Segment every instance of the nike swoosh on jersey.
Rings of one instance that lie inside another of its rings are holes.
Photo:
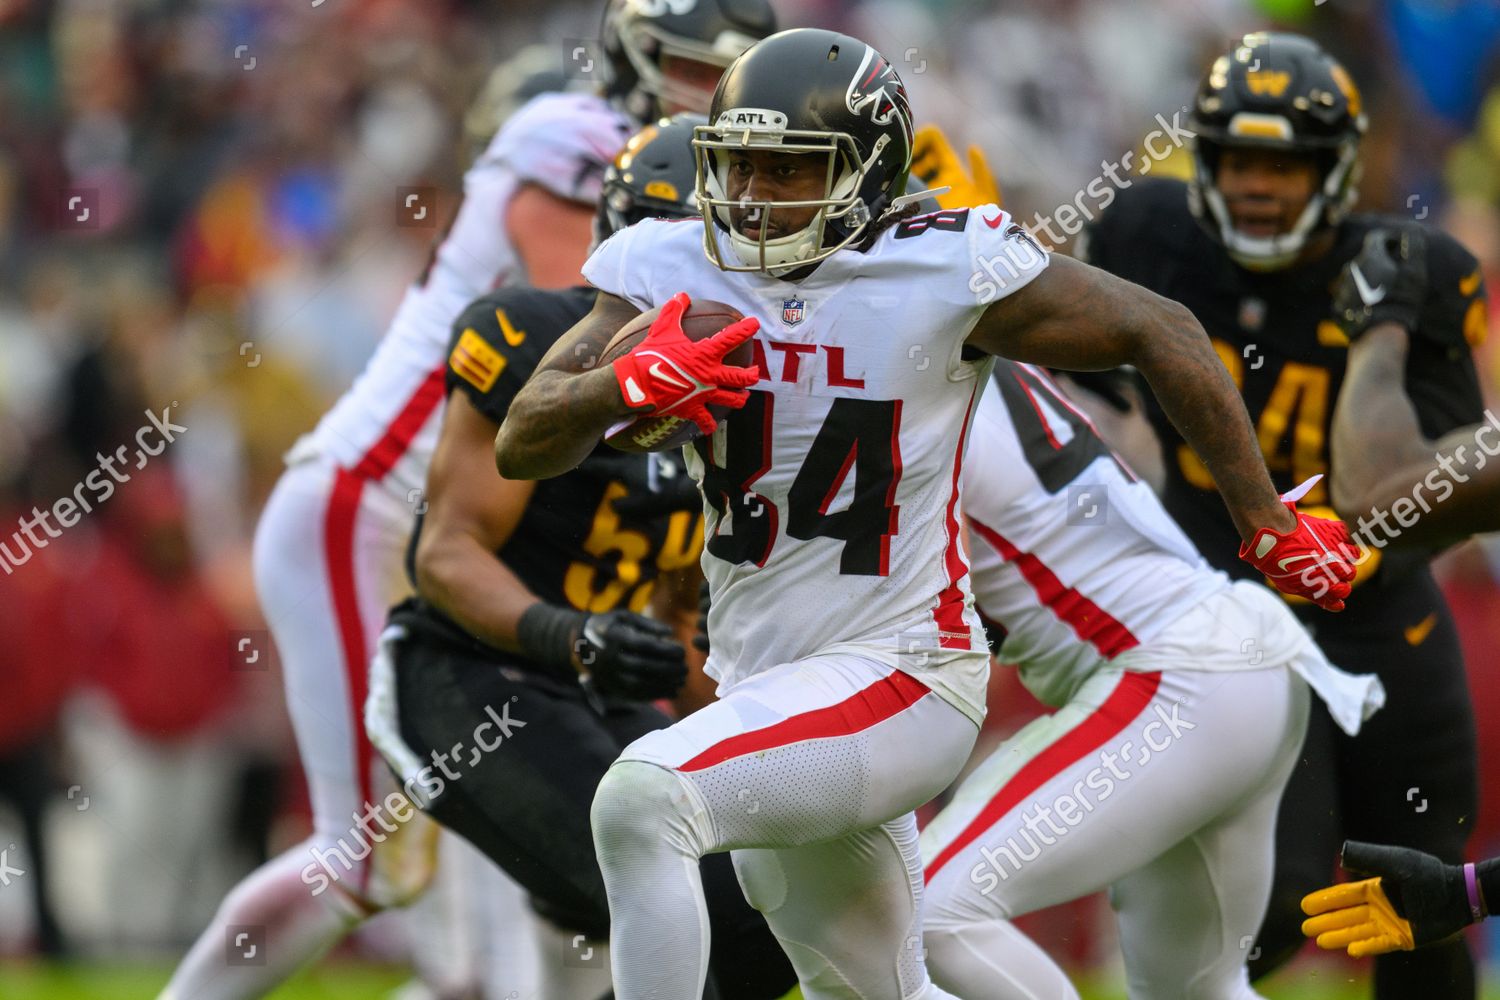
[[[1383,300],[1386,294],[1386,290],[1384,286],[1372,288],[1356,263],[1350,265],[1351,273],[1363,302],[1368,306],[1376,304]]]
[[[1477,290],[1482,279],[1482,271],[1476,268],[1476,271],[1460,280],[1459,287],[1460,293],[1465,297],[1473,295]]]
[[[1435,612],[1430,614],[1417,624],[1407,627],[1402,631],[1408,644],[1415,647],[1423,643],[1437,624],[1438,616]]]
[[[982,216],[984,222],[992,229],[997,228],[1005,218],[1003,213],[1000,215],[993,219]]]
[[[518,347],[525,340],[526,332],[516,330],[503,310],[496,308],[495,314],[503,336],[508,345]]]
[[[682,389],[687,389],[691,387],[688,384],[663,370],[663,362],[659,361],[652,364],[648,370],[649,374],[654,378],[669,385]]]

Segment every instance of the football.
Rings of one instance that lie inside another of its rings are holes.
[[[607,430],[604,441],[620,451],[638,453],[667,451],[681,446],[701,436],[699,429],[692,421],[670,416],[647,415],[626,420]],[[681,321],[682,330],[689,339],[696,342],[709,337],[744,317],[739,311],[726,304],[710,300],[693,301]],[[660,310],[659,307],[642,314],[618,332],[605,347],[600,363],[609,364],[633,350],[645,339]],[[753,350],[748,340],[728,353],[724,359],[726,364],[747,367],[753,365]],[[725,406],[710,405],[709,410],[716,420],[721,420],[731,411]]]

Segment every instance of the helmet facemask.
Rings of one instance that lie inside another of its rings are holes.
[[[638,78],[628,102],[633,105],[626,109],[638,118],[645,119],[667,112],[667,105],[698,113],[707,113],[712,89],[700,89],[672,79],[662,70],[662,63],[670,58],[700,63],[724,70],[741,53],[756,41],[753,37],[738,32],[724,31],[711,43],[667,32],[651,18],[626,18],[619,27],[619,45]]]
[[[1255,32],[1242,37],[1229,52],[1217,57],[1199,88],[1190,124],[1194,170],[1189,182],[1189,206],[1200,224],[1244,268],[1261,271],[1286,267],[1298,261],[1315,233],[1339,226],[1357,198],[1358,147],[1367,125],[1359,91],[1346,70],[1310,39],[1286,32]],[[1236,229],[1221,183],[1223,157],[1226,149],[1254,149],[1313,158],[1318,181],[1305,206],[1287,231],[1267,236],[1251,235]]]
[[[1249,270],[1266,271],[1288,267],[1296,261],[1312,235],[1320,229],[1335,226],[1345,217],[1356,199],[1358,175],[1357,141],[1345,141],[1332,148],[1311,150],[1300,144],[1244,143],[1255,148],[1283,149],[1289,154],[1316,153],[1319,157],[1321,182],[1288,232],[1266,237],[1250,236],[1236,229],[1226,200],[1218,187],[1216,176],[1220,153],[1225,145],[1236,145],[1232,139],[1226,143],[1200,134],[1193,141],[1194,174],[1189,193],[1201,218],[1205,210],[1220,241],[1235,262]]]
[[[697,200],[704,219],[704,250],[711,261],[724,271],[758,272],[779,276],[817,263],[860,240],[872,222],[871,214],[860,194],[868,174],[890,140],[882,134],[867,157],[861,158],[857,143],[848,132],[786,129],[786,115],[773,111],[726,110],[716,124],[696,127],[693,144],[698,151]],[[824,157],[825,169],[823,198],[803,200],[732,199],[728,192],[729,153],[738,150],[759,150]],[[734,226],[733,209],[749,209],[768,222],[773,211],[816,208],[812,219],[798,231],[770,238],[768,225],[762,225],[757,239],[746,236]],[[724,232],[737,262],[725,259],[715,228]]]

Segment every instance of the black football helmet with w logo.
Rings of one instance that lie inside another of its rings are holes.
[[[1312,40],[1285,32],[1258,32],[1244,36],[1229,52],[1218,57],[1199,87],[1191,122],[1195,171],[1189,187],[1189,204],[1198,220],[1241,266],[1257,271],[1284,267],[1295,261],[1310,235],[1321,228],[1338,225],[1352,206],[1357,196],[1359,143],[1367,128],[1361,95],[1347,71]],[[1267,148],[1316,156],[1321,181],[1301,216],[1289,232],[1273,237],[1251,237],[1236,230],[1215,179],[1222,149],[1235,146]]]
[[[847,35],[820,29],[797,29],[778,33],[755,44],[729,66],[715,93],[707,125],[695,129],[694,146],[699,150],[698,199],[705,221],[705,249],[711,261],[724,270],[784,273],[821,261],[840,249],[858,245],[882,217],[902,204],[912,159],[913,122],[904,85],[890,62],[870,45]],[[768,215],[773,208],[819,209],[805,229],[770,239],[764,227],[757,238],[746,237],[732,226],[730,208],[744,207],[727,196],[729,151],[747,149],[824,155],[828,162],[823,198],[806,201],[748,202]],[[724,233],[737,261],[721,253],[716,231]]]

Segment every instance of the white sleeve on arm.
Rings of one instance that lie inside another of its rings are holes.
[[[498,165],[509,169],[519,181],[538,185],[561,198],[593,206],[599,198],[604,170],[622,147],[633,130],[629,120],[594,95],[547,93],[534,98],[514,114],[492,141],[477,165]]]
[[[648,220],[619,231],[597,247],[583,265],[582,274],[589,284],[603,292],[622,298],[644,312],[656,306],[650,285],[648,239],[646,231],[653,224]]]
[[[962,303],[980,309],[1019,290],[1046,269],[1050,258],[1048,252],[1008,213],[992,203],[972,209],[965,228],[967,246],[964,267],[960,268],[958,293]]]

